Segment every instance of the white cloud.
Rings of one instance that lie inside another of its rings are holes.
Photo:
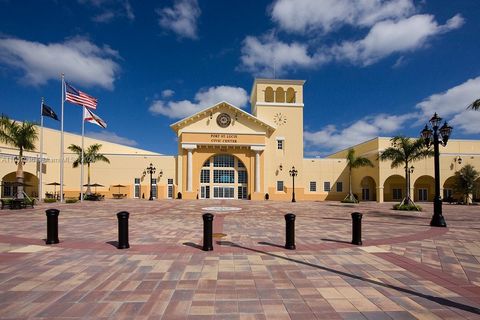
[[[332,53],[337,60],[346,60],[356,64],[369,65],[374,63],[381,59],[394,53],[402,53],[416,50],[424,46],[428,39],[436,35],[450,31],[459,27],[463,24],[463,19],[459,14],[448,20],[445,25],[439,25],[434,19],[433,15],[415,15],[406,19],[395,21],[382,21],[375,24],[364,39],[353,41],[346,41],[332,48]]]
[[[394,20],[406,17],[410,15],[416,10],[412,0],[307,0],[278,0],[273,4],[271,14],[272,20],[276,22],[280,28],[289,32],[302,33],[316,31],[328,32],[344,25],[361,26],[370,26],[380,21],[388,19]]]
[[[201,13],[197,0],[176,0],[173,7],[168,7],[161,9],[157,9],[156,11],[159,16],[159,25],[164,28],[172,31],[180,37],[193,39],[197,39],[197,20]]]
[[[347,127],[340,129],[333,125],[328,125],[322,130],[314,132],[304,131],[304,139],[307,145],[332,152],[337,151],[379,136],[392,134],[405,126],[407,121],[415,117],[415,114],[395,115],[378,114],[380,115],[369,116],[355,122]]]
[[[114,143],[116,143],[128,146],[135,146],[139,144],[134,140],[124,137],[118,136],[115,132],[105,131],[93,132],[88,132],[84,135],[86,136],[95,139],[97,139]]]
[[[427,120],[436,112],[442,117],[444,117],[455,114],[462,113],[466,110],[466,107],[476,99],[480,98],[480,76],[475,78],[470,79],[463,83],[440,93],[434,94],[425,99],[416,105],[417,108],[421,110],[426,120]]]
[[[440,93],[434,94],[425,99],[416,105],[416,108],[420,109],[423,114],[421,118],[423,122],[427,122],[435,112],[445,120],[452,119],[448,122],[453,126],[455,130],[459,129],[462,133],[471,134],[480,133],[480,112],[478,111],[466,110],[467,106],[480,97],[480,76],[469,80],[468,80],[461,84]]]
[[[267,76],[273,77],[273,73],[274,67],[276,75],[280,76],[286,73],[288,69],[307,68],[314,67],[327,61],[327,57],[320,55],[313,55],[309,54],[307,45],[296,42],[288,44],[279,40],[274,36],[270,34],[259,38],[251,36],[247,36],[243,43],[241,59],[242,64],[239,69],[245,70],[256,75]]]
[[[189,100],[175,101],[156,100],[149,106],[149,111],[154,114],[160,114],[175,119],[186,117],[191,115],[205,108],[222,101],[226,101],[240,108],[245,107],[248,100],[247,92],[242,88],[238,87],[224,86],[219,86],[215,87],[211,87],[206,90],[201,90],[195,94],[193,102]]]
[[[114,85],[114,81],[120,71],[120,67],[115,60],[119,58],[118,52],[105,45],[101,47],[96,45],[84,38],[78,37],[60,43],[54,43],[46,44],[13,38],[0,38],[0,62],[16,69],[22,70],[24,74],[22,79],[25,83],[35,85],[41,85],[52,79],[59,80],[61,73],[65,73],[66,79],[72,82],[87,86],[100,86],[109,89],[113,89]]]
[[[455,115],[453,119],[449,122],[454,128],[454,130],[459,129],[463,132],[467,134],[480,134],[480,111],[465,110]],[[476,95],[480,97],[480,94]]]
[[[170,89],[165,89],[167,90],[163,90],[161,94],[163,98],[168,98],[174,95],[175,93],[175,91]]]
[[[133,21],[135,18],[135,16],[129,0],[78,0],[79,3],[86,5],[90,5],[96,8],[101,11],[99,14],[93,16],[92,20],[98,23],[106,23],[111,22],[114,18],[121,17],[127,18],[128,20]]]
[[[276,74],[281,76],[289,71],[301,68],[306,69],[312,69],[333,61],[341,62],[345,61],[355,64],[367,66],[393,54],[403,54],[423,48],[434,36],[448,32],[463,25],[464,20],[460,15],[456,15],[447,21],[444,25],[439,25],[435,20],[433,15],[417,15],[398,20],[386,20],[375,23],[365,37],[359,40],[347,41],[332,45],[318,45],[318,41],[313,41],[309,46],[305,43],[295,41],[287,43],[279,39],[271,32],[260,37],[248,36],[244,39],[241,51],[241,65],[237,68],[261,76],[273,76],[273,70],[275,65]],[[404,61],[403,57],[394,66],[398,67]]]

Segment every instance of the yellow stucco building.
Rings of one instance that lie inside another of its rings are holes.
[[[304,80],[255,79],[251,93],[251,113],[247,112],[225,101],[220,102],[171,125],[178,138],[178,155],[170,156],[85,137],[85,147],[95,143],[102,144],[101,152],[110,159],[110,164],[99,162],[92,165],[92,183],[102,184],[96,191],[110,198],[119,193],[129,198],[148,198],[150,191],[150,175],[144,171],[151,162],[156,169],[153,179],[153,195],[160,199],[177,198],[180,193],[183,199],[199,199],[216,198],[261,200],[265,199],[290,201],[292,197],[293,182],[289,172],[294,165],[299,174],[295,177],[295,194],[297,200],[342,200],[348,192],[348,170],[345,159],[347,150],[340,151],[325,158],[306,159],[303,153],[303,121],[304,109],[309,114],[303,98]],[[352,181],[353,191],[360,200],[381,202],[401,200],[405,195],[405,169],[390,169],[390,162],[381,162],[377,160],[379,153],[390,145],[390,138],[379,137],[354,146],[357,155],[368,157],[375,164],[373,168],[365,167],[353,170]],[[36,197],[60,189],[50,184],[60,180],[60,131],[44,128],[44,165],[40,166],[39,141],[35,151],[25,153],[25,192]],[[441,148],[441,187],[444,198],[453,195],[452,185],[454,172],[466,164],[471,164],[480,170],[480,141],[451,139],[446,148]],[[432,201],[434,190],[433,158],[412,163],[415,168],[411,176],[411,192],[415,201]],[[15,193],[15,186],[11,184],[15,179],[17,150],[0,143],[2,197],[12,197]],[[78,197],[80,192],[80,169],[71,167],[76,156],[65,149],[64,197]],[[65,148],[71,144],[81,145],[81,136],[65,133]],[[40,189],[39,177],[40,169],[44,173]],[[120,184],[125,187],[113,187]]]

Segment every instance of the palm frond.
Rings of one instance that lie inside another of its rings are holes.
[[[374,166],[370,159],[363,157],[357,157],[353,163],[352,162],[352,167],[355,168],[367,166],[374,167]]]
[[[477,99],[468,106],[467,109],[476,110],[476,111],[480,110],[480,99]]]
[[[73,152],[77,154],[77,155],[81,155],[82,151],[82,148],[79,146],[74,144],[70,144],[72,145],[68,146],[68,149]]]

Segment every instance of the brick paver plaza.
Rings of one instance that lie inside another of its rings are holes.
[[[33,209],[0,211],[0,319],[7,319],[358,319],[480,319],[480,206],[443,205],[448,228],[429,228],[432,204],[423,204],[424,213],[390,211],[392,204],[363,203],[354,206],[333,202],[310,202],[196,201],[107,200],[72,204],[42,204]],[[201,251],[203,224],[201,215],[206,212],[214,213],[214,232],[226,235],[214,240],[214,252]],[[130,212],[130,249],[119,250],[114,246],[118,236],[116,213],[124,210]],[[59,208],[59,244],[45,246],[46,228],[45,210],[52,207]],[[284,250],[285,226],[284,213],[296,213],[296,250]],[[363,246],[351,245],[351,214],[354,210],[363,213]],[[214,211],[206,207],[236,207],[236,211]]]

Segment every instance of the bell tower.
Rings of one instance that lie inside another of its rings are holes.
[[[289,171],[294,165],[298,172],[298,182],[302,181],[303,168],[303,92],[304,80],[266,79],[255,79],[251,94],[251,113],[261,120],[272,125],[276,129],[268,138],[265,153],[265,170],[266,182],[268,186],[277,186],[279,181],[283,181],[288,188],[291,183],[291,179],[289,176]],[[295,184],[296,189],[302,186]]]

